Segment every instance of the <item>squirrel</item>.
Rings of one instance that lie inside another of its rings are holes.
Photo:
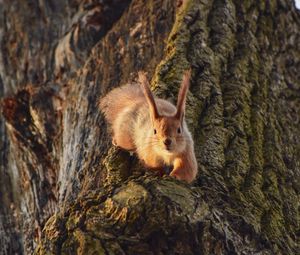
[[[144,164],[148,168],[161,171],[167,166],[173,166],[173,170],[169,174],[177,179],[186,181],[189,183],[196,179],[197,171],[197,163],[194,152],[194,144],[191,134],[188,129],[185,119],[185,110],[186,98],[190,82],[191,70],[185,72],[178,95],[177,103],[177,107],[166,100],[154,97],[150,89],[149,83],[144,72],[138,72],[139,84],[128,84],[113,90],[100,100],[100,109],[104,114],[105,118],[112,128],[113,134],[113,144],[126,150],[136,152],[138,157]]]

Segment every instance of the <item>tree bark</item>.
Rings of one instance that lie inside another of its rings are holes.
[[[0,175],[0,254],[95,254],[298,254],[300,249],[300,146],[300,15],[291,1],[274,0],[262,1],[202,1],[198,0],[102,1],[4,1],[0,2],[0,88],[2,100],[2,115],[0,119],[1,154]],[[158,96],[175,101],[183,72],[191,66],[192,72],[191,88],[188,95],[186,118],[195,141],[195,152],[199,167],[198,179],[191,186],[167,176],[159,177],[144,169],[136,157],[112,146],[110,132],[98,107],[99,100],[113,88],[135,80],[138,70],[145,70],[152,79],[152,87]]]

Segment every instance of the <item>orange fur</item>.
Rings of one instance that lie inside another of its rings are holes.
[[[191,182],[196,178],[197,172],[197,164],[195,156],[192,137],[187,127],[184,116],[186,97],[189,88],[190,70],[184,76],[178,98],[177,108],[172,104],[166,100],[154,98],[149,88],[149,84],[144,73],[139,72],[139,80],[141,84],[127,85],[113,90],[100,101],[100,109],[104,114],[107,121],[111,124],[113,132],[113,143],[122,148],[128,150],[134,150],[147,167],[155,170],[162,169],[167,165],[174,167],[170,175],[178,179]]]

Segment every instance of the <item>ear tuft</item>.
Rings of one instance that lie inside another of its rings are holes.
[[[184,116],[185,110],[186,98],[187,94],[190,84],[191,73],[191,69],[187,69],[189,70],[185,71],[181,85],[178,95],[177,104],[177,111],[175,115],[175,117],[181,120],[182,120],[183,116]]]
[[[151,118],[152,118],[152,121],[158,118],[159,116],[159,114],[155,102],[154,98],[150,89],[150,86],[148,80],[144,71],[139,71],[138,74],[140,85],[141,83],[142,90],[147,101],[149,106]]]
[[[140,71],[138,72],[138,76],[139,82],[143,85],[148,85],[148,81],[146,76],[146,72],[142,71]]]

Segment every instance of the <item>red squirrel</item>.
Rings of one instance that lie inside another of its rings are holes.
[[[149,83],[144,72],[138,72],[139,84],[130,84],[117,88],[113,90],[100,100],[100,109],[104,114],[105,118],[112,127],[113,133],[113,144],[126,150],[136,152],[139,158],[145,165],[148,168],[161,171],[165,166],[174,166],[170,175],[180,180],[184,180],[190,183],[196,178],[197,172],[197,163],[194,152],[194,146],[192,137],[189,131],[184,117],[185,111],[186,98],[190,82],[191,71],[186,71],[183,78],[177,101],[177,107],[165,100],[153,96],[150,89]]]

